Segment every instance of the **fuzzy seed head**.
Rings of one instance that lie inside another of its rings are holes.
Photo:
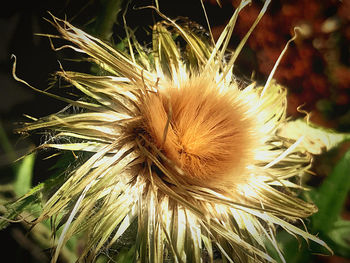
[[[234,184],[241,181],[245,168],[252,160],[252,146],[256,145],[253,130],[254,126],[253,119],[247,115],[244,104],[237,99],[236,89],[232,89],[231,92],[218,92],[217,84],[204,77],[196,77],[183,83],[178,87],[171,85],[157,92],[149,92],[143,104],[143,116],[145,120],[145,129],[153,142],[164,154],[184,172],[184,179],[188,182],[203,186],[210,186],[216,188],[224,188],[229,183],[230,187]]]

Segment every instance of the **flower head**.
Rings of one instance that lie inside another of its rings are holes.
[[[266,251],[267,244],[271,244],[283,259],[274,236],[276,225],[292,233],[326,246],[322,241],[288,222],[307,217],[318,210],[314,205],[297,198],[292,189],[303,189],[299,184],[300,177],[310,168],[311,156],[303,145],[303,136],[296,138],[283,128],[291,123],[286,117],[286,90],[270,78],[264,87],[239,82],[231,73],[235,60],[246,39],[242,40],[235,52],[228,51],[227,47],[238,12],[250,1],[243,1],[215,45],[197,35],[185,26],[180,26],[168,18],[153,25],[153,52],[147,52],[134,40],[128,53],[120,52],[98,39],[76,28],[66,21],[53,17],[53,22],[63,38],[71,42],[67,47],[88,55],[90,59],[109,74],[101,76],[62,70],[56,74],[86,95],[76,101],[45,93],[59,98],[80,109],[72,112],[68,109],[27,124],[18,131],[23,133],[36,130],[47,130],[53,137],[39,147],[90,153],[86,161],[75,169],[46,203],[38,221],[63,214],[64,226],[52,261],[57,261],[59,251],[69,238],[78,231],[86,231],[88,238],[81,257],[92,261],[103,247],[110,247],[136,227],[134,240],[135,262],[163,262],[169,258],[175,262],[212,262],[216,251],[230,262],[275,262]],[[267,2],[250,31],[254,28],[267,6]],[[178,46],[181,38],[185,46]]]

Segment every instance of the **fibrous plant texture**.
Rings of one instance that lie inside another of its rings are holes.
[[[234,52],[226,49],[239,13],[250,1],[242,1],[216,43],[202,35],[198,35],[187,26],[178,24],[157,11],[164,20],[154,24],[152,31],[152,50],[145,50],[130,33],[128,52],[120,52],[98,39],[76,28],[66,21],[53,17],[52,21],[62,38],[72,43],[56,49],[69,48],[87,55],[88,59],[109,74],[101,76],[62,70],[55,73],[85,95],[75,101],[45,92],[73,106],[59,112],[26,124],[17,132],[45,131],[51,138],[38,147],[88,153],[81,156],[85,161],[74,169],[46,202],[38,222],[50,218],[58,218],[62,229],[52,261],[56,263],[61,248],[77,232],[87,232],[86,245],[81,255],[81,260],[93,261],[102,249],[111,247],[127,234],[134,232],[134,262],[213,262],[215,257],[221,257],[229,262],[276,262],[267,252],[267,247],[272,247],[283,261],[283,256],[275,239],[276,227],[280,227],[292,234],[327,246],[322,240],[291,224],[318,211],[314,205],[299,199],[295,193],[303,189],[299,180],[310,167],[313,153],[319,153],[322,148],[329,148],[337,142],[337,137],[325,137],[303,121],[294,122],[286,117],[286,90],[272,79],[273,71],[264,86],[240,81],[233,76],[232,69],[241,48],[265,11],[270,1],[266,2],[254,23]]]

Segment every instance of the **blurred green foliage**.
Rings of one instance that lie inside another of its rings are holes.
[[[342,220],[342,214],[347,196],[350,190],[350,150],[348,150],[341,160],[337,163],[332,172],[322,183],[319,187],[313,189],[305,194],[307,199],[315,203],[320,210],[310,218],[308,224],[310,233],[316,234],[329,245],[333,251],[334,255],[350,259],[350,221]],[[284,231],[279,231],[277,235],[277,239],[285,256],[286,262],[291,263],[299,263],[320,262],[320,256],[318,254],[326,256],[331,254],[323,248],[312,243],[308,244],[304,241],[296,238]],[[275,259],[280,262],[278,255],[275,255]]]

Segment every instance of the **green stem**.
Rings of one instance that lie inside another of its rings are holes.
[[[11,161],[11,162],[15,160],[16,159],[16,155],[14,150],[11,144],[11,143],[8,138],[5,130],[2,125],[2,123],[0,120],[0,147],[3,148],[4,151],[8,157]]]
[[[109,41],[111,40],[113,26],[117,19],[117,16],[120,11],[122,7],[123,0],[103,0],[105,1],[101,1],[101,9],[97,17],[95,26],[94,30],[97,36],[104,40]]]

